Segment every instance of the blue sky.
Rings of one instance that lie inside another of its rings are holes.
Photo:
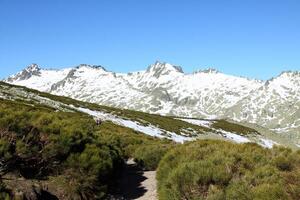
[[[183,67],[184,71],[188,72],[209,67],[213,67],[225,73],[261,79],[267,79],[278,74],[284,70],[300,70],[300,1],[296,0],[180,0],[44,0],[0,0],[0,78],[13,74],[31,63],[37,63],[44,67],[60,67],[73,66],[83,63],[104,65],[108,70],[119,72],[126,72],[144,69],[150,64],[158,60],[169,62]]]

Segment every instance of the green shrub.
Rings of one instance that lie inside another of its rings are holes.
[[[72,154],[69,157],[66,164],[67,166],[67,177],[74,186],[75,188],[74,190],[79,192],[83,196],[87,197],[88,199],[97,197],[98,198],[102,198],[107,191],[106,184],[112,175],[114,168],[114,159],[120,159],[120,157],[112,152],[110,148],[106,146],[98,146],[94,145],[87,145],[85,149],[82,153]]]
[[[149,145],[141,146],[135,149],[133,156],[137,164],[142,168],[146,170],[155,170],[157,167],[161,159],[164,155],[170,148],[170,146],[168,145],[161,145],[155,144],[151,144]]]
[[[237,144],[221,141],[202,140],[188,143],[177,147],[168,152],[162,159],[159,165],[157,174],[159,199],[163,200],[180,199],[235,199],[239,200],[266,199],[299,199],[300,183],[299,185],[300,177],[300,161],[300,157],[299,153],[290,151],[289,149],[276,149],[272,150],[266,149],[254,144]],[[281,155],[285,155],[284,160]]]

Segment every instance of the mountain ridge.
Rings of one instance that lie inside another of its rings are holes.
[[[73,68],[69,68],[58,70],[49,70],[41,68],[36,64],[6,79],[6,82],[27,87],[54,94],[71,97],[77,99],[105,105],[158,114],[186,117],[195,117],[215,119],[229,118],[237,121],[255,123],[280,133],[289,133],[293,131],[296,138],[300,139],[298,135],[300,132],[300,122],[293,120],[289,121],[284,119],[295,119],[300,116],[293,111],[298,109],[298,104],[300,104],[300,71],[286,71],[277,76],[266,81],[228,75],[222,73],[214,69],[201,70],[193,73],[184,73],[181,67],[164,62],[157,61],[145,70],[137,72],[127,73],[118,73],[107,71],[103,66],[82,64]],[[28,69],[33,69],[31,73]]]

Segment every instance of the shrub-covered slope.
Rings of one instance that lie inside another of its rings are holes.
[[[244,200],[284,200],[296,200],[300,199],[300,151],[294,153],[289,149],[281,147],[276,147],[272,149],[266,149],[254,144],[237,144],[221,141],[200,140],[179,146],[168,152],[161,161],[158,168],[159,200],[189,199],[218,200],[235,200],[233,199]]]
[[[115,180],[124,159],[128,157],[134,157],[136,150],[141,147],[154,146],[161,146],[166,147],[175,145],[171,141],[156,139],[124,127],[108,122],[104,122],[101,126],[97,126],[92,117],[78,112],[66,112],[60,111],[47,107],[35,107],[24,103],[5,100],[0,100],[0,168],[2,184],[3,188],[1,190],[3,195],[9,195],[15,198],[17,194],[24,198],[30,198],[34,192],[43,200],[43,191],[50,193],[61,199],[101,199],[107,194],[109,187]],[[153,164],[157,165],[159,160]],[[146,159],[140,158],[141,161]]]

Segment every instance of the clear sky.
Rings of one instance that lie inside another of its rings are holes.
[[[0,0],[0,78],[15,73],[31,63],[37,63],[43,67],[58,68],[78,65],[82,63],[103,65],[109,70],[119,72],[127,72],[145,69],[148,65],[158,60],[182,66],[185,72],[191,72],[197,69],[213,67],[225,73],[263,79],[278,75],[282,70],[300,70],[300,0],[294,0],[25,0]]]

